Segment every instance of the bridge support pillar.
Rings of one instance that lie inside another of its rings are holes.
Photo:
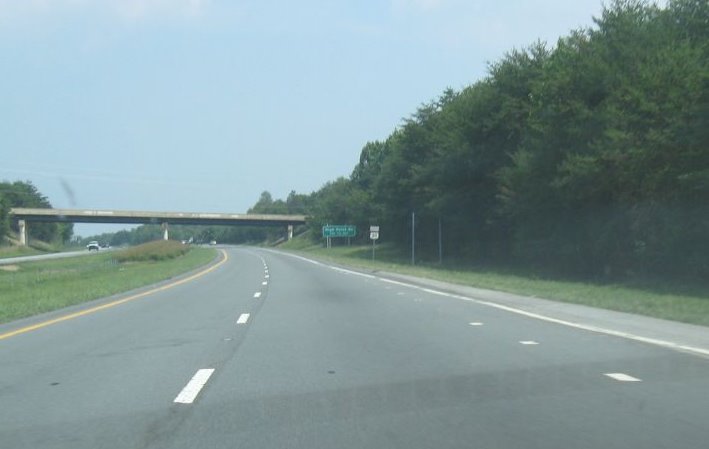
[[[289,241],[292,240],[293,236],[293,225],[288,225],[287,230],[287,237]]]
[[[167,240],[169,239],[168,224],[167,222],[163,222],[161,225],[163,232],[163,240]]]
[[[27,246],[27,228],[26,221],[24,220],[18,220],[19,232],[20,244],[23,246]]]

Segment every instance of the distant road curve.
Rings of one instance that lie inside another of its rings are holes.
[[[77,251],[54,253],[38,255],[28,256],[13,257],[0,259],[0,265],[7,265],[19,263],[37,261],[62,258],[82,256],[108,251],[114,249],[111,248],[107,249],[103,249],[97,252],[85,250]]]

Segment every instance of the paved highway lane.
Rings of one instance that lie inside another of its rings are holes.
[[[0,448],[153,448],[274,447],[331,448],[335,447],[628,448],[699,448],[709,442],[709,359],[633,341],[571,328],[436,294],[422,289],[305,261],[296,257],[260,249],[228,249],[229,260],[216,270],[189,283],[103,311],[0,341]]]

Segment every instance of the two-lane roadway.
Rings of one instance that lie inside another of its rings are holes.
[[[0,326],[0,447],[7,448],[390,448],[703,448],[709,440],[709,360],[704,357],[552,323],[468,301],[433,290],[339,268],[272,251],[244,248],[225,248],[222,265],[187,282],[110,307],[30,331],[7,335],[48,318],[44,317]],[[90,308],[116,299],[86,305]]]

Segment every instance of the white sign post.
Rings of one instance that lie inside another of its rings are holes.
[[[370,238],[372,241],[372,259],[374,262],[375,258],[375,252],[376,240],[379,239],[379,226],[370,226]]]

